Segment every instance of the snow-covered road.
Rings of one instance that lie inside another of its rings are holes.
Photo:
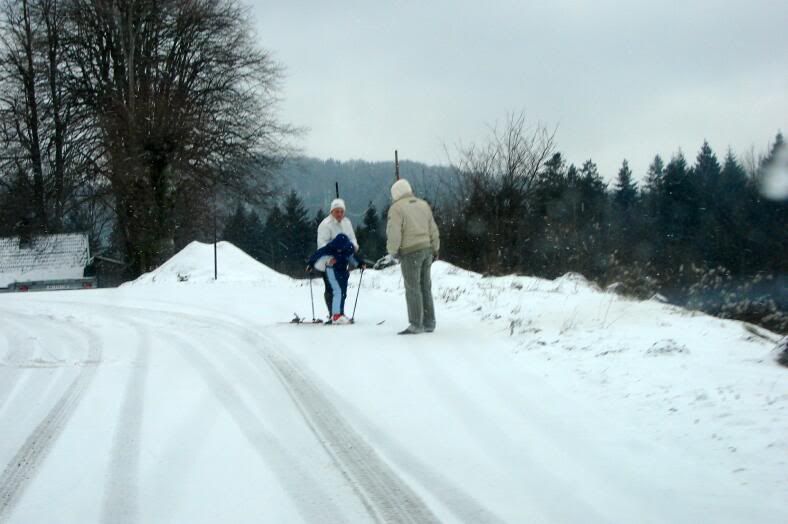
[[[778,493],[788,480],[777,461],[786,441],[778,436],[770,459],[747,465],[763,483],[742,482],[734,471],[735,459],[644,424],[666,417],[642,402],[614,401],[594,389],[573,369],[539,366],[536,353],[522,353],[501,324],[480,321],[473,309],[451,310],[446,300],[439,305],[439,330],[429,335],[398,337],[394,334],[405,318],[402,296],[384,289],[391,274],[370,279],[355,326],[287,325],[292,310],[305,315],[306,285],[275,277],[261,284],[127,286],[114,290],[0,296],[0,522],[26,523],[145,522],[492,522],[693,522],[785,522],[788,510]],[[774,405],[762,410],[764,418],[783,412],[788,400],[784,381],[773,391]],[[751,411],[733,423],[760,416]],[[625,366],[621,359],[604,365]]]

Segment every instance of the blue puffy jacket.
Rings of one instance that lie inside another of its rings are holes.
[[[326,245],[313,253],[308,262],[308,267],[313,268],[318,259],[324,256],[329,256],[335,259],[333,267],[338,280],[347,280],[348,272],[348,265],[361,266],[361,260],[355,254],[355,250],[353,245],[349,238],[344,234],[339,234]]]

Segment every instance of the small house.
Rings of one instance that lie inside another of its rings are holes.
[[[88,236],[82,232],[69,234],[37,235],[26,238],[17,236],[0,238],[0,292],[96,288],[96,277],[86,275],[91,260]]]

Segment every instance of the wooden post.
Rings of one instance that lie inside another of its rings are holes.
[[[216,187],[214,184],[213,204],[213,208],[214,246],[214,280],[218,280],[218,266],[217,243],[217,212],[216,191]]]
[[[395,150],[395,170],[396,180],[400,180],[399,169],[398,152],[399,151]]]

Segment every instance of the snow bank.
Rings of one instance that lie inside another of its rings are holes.
[[[214,282],[214,245],[193,241],[154,271],[142,275],[135,280],[123,285],[154,284],[171,283],[202,284]],[[217,244],[218,274],[218,282],[226,283],[231,282],[284,283],[290,279],[259,262],[229,242],[223,241]]]

